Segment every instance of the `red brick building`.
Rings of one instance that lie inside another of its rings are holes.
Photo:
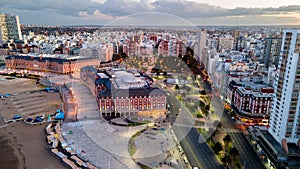
[[[100,113],[107,116],[113,115],[120,116],[131,116],[135,115],[153,117],[157,117],[164,116],[166,111],[167,101],[166,97],[166,93],[160,89],[155,87],[151,87],[150,82],[152,80],[145,76],[142,76],[135,72],[126,71],[125,69],[114,68],[110,70],[101,71],[92,75],[96,68],[88,67],[82,68],[81,78],[86,82],[94,80],[94,84],[89,83],[90,87],[95,87],[94,92],[97,97],[97,101],[99,106]]]
[[[274,89],[270,88],[263,88],[259,91],[261,92],[253,92],[252,96],[250,97],[249,106],[250,109],[253,114],[270,114],[270,111],[273,99]]]
[[[82,67],[90,65],[99,65],[100,62],[99,59],[88,58],[78,57],[71,57],[67,58],[67,57],[62,58],[58,57],[43,57],[42,55],[38,57],[39,56],[22,56],[18,55],[16,56],[10,56],[6,57],[5,62],[7,68],[16,69],[36,70],[37,71],[49,72],[65,74],[73,73],[80,70]]]
[[[244,113],[255,115],[269,115],[273,99],[274,89],[270,88],[262,88],[258,91],[253,91],[251,88],[247,87],[237,87],[237,88],[234,94],[233,101],[233,105],[240,111]]]

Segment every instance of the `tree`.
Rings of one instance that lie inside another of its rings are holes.
[[[215,137],[217,132],[216,131],[215,129],[214,131],[213,131],[211,136],[214,137]]]
[[[209,104],[205,106],[205,108],[208,112],[210,109],[210,105]]]
[[[206,94],[205,90],[201,90],[200,93],[202,95],[206,95]]]
[[[225,143],[225,147],[228,147],[229,142],[231,142],[232,141],[230,135],[227,134],[223,139],[224,143]]]
[[[181,97],[186,98],[186,93],[184,92],[180,94],[183,96]],[[185,99],[185,101],[186,101],[186,100]]]
[[[222,127],[222,123],[220,121],[217,127],[220,128]]]
[[[237,148],[236,147],[232,147],[229,152],[229,155],[233,157],[233,160],[236,160],[236,157],[239,156],[239,152]]]
[[[215,153],[215,154],[219,154],[219,152],[223,150],[223,148],[222,143],[218,142],[217,143],[216,142],[213,148],[213,149]]]
[[[186,85],[186,90],[189,94],[191,91],[191,87],[187,86]]]
[[[210,142],[214,142],[213,139],[216,135],[216,130],[213,130],[211,135],[210,138]],[[211,131],[211,128],[210,129]]]
[[[229,156],[226,154],[225,155],[221,160],[225,165],[231,164],[231,160]]]

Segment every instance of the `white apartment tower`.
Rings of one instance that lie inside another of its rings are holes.
[[[207,36],[207,32],[206,30],[202,30],[198,32],[197,40],[195,44],[194,50],[195,58],[200,62],[204,59],[202,58],[206,56],[202,53],[204,53],[204,49],[208,46],[206,46]]]
[[[299,57],[300,49],[300,30],[285,30],[283,36],[280,55],[279,63],[278,68],[278,72],[275,79],[275,92],[276,94],[273,102],[270,120],[269,128],[268,130],[276,140],[281,144],[284,139],[288,142],[296,143],[300,138],[300,94],[299,96],[300,88],[300,55]]]
[[[12,15],[8,14],[0,14],[0,25],[1,29],[0,35],[1,33],[0,37],[2,37],[0,41],[3,41],[4,44],[7,40],[14,39],[22,40],[22,36],[21,33],[19,17],[17,16]]]

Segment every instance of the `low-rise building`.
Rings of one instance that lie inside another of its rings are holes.
[[[255,116],[269,116],[274,94],[274,89],[266,86],[264,85],[260,85],[248,83],[246,83],[231,81],[228,88],[227,97],[228,101],[242,113],[245,114]]]
[[[67,57],[69,56],[49,55],[45,56],[41,55],[40,56],[32,55],[17,55],[13,56],[10,56],[6,57],[5,61],[6,67],[12,69],[16,69],[33,70],[45,72],[51,72],[55,73],[66,74],[73,73],[79,71],[82,67],[90,65],[99,65],[100,62],[99,59],[89,58],[77,56]]]
[[[97,98],[97,102],[99,106],[100,113],[106,116],[146,116],[156,118],[160,117],[164,117],[166,110],[167,101],[166,94],[164,91],[156,87],[151,87],[151,81],[152,79],[146,76],[141,76],[139,72],[133,69],[127,70],[124,68],[114,68],[98,70],[95,74],[95,70],[89,70],[91,69],[86,67],[80,70],[85,71],[81,76],[82,80],[87,81],[91,81],[87,79],[94,79],[94,85],[89,83],[90,88],[93,86],[95,86],[94,92]]]

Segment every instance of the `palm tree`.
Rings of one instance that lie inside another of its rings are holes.
[[[215,154],[219,154],[219,152],[223,150],[223,148],[222,143],[218,142],[217,143],[216,142],[213,148],[213,149],[215,153]]]
[[[220,160],[227,166],[228,164],[232,164],[230,163],[232,162],[230,158],[226,153],[225,156]]]
[[[230,135],[227,134],[223,139],[224,143],[225,143],[225,147],[228,147],[228,144],[232,141]]]
[[[239,152],[237,148],[236,147],[232,147],[229,152],[229,155],[233,157],[233,160],[236,160],[236,157],[239,156]]]

